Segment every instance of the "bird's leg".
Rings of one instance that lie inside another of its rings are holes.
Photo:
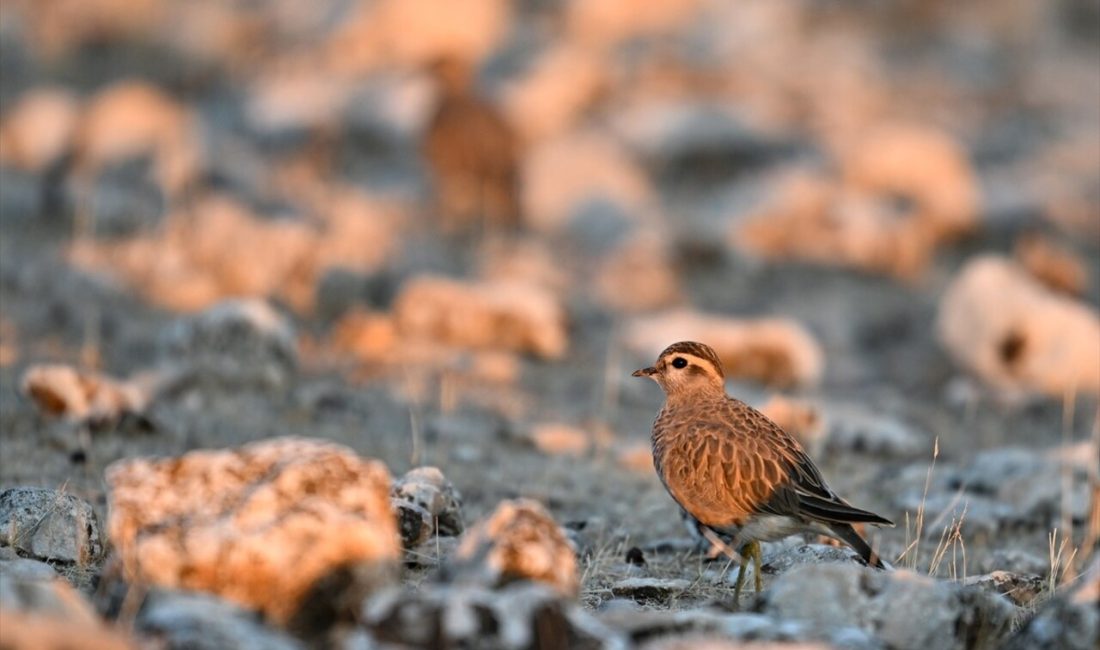
[[[740,561],[738,575],[735,584],[734,602],[739,608],[740,600],[740,596],[744,580],[744,574],[748,561],[748,555],[743,553]]]
[[[758,595],[762,590],[762,553],[760,545],[758,541],[753,541],[748,546],[747,554],[753,558],[755,590]]]

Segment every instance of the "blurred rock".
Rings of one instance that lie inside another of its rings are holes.
[[[688,591],[692,585],[691,581],[680,579],[665,579],[650,577],[635,577],[618,581],[611,586],[611,591],[615,596],[630,598],[639,603],[667,604],[671,600]]]
[[[244,650],[288,650],[304,648],[302,643],[280,631],[263,625],[252,612],[240,608],[231,603],[207,594],[192,592],[181,592],[153,589],[146,597],[134,623],[135,632],[144,644],[167,650],[218,650],[229,648]]]
[[[161,340],[162,356],[172,364],[186,367],[195,380],[214,384],[282,386],[295,374],[297,363],[297,343],[292,325],[266,301],[250,299],[224,301],[199,314],[179,318],[164,331]]]
[[[95,424],[117,422],[127,415],[139,415],[143,413],[154,397],[158,383],[153,375],[146,375],[127,381],[117,380],[96,372],[83,370],[64,365],[39,364],[30,366],[25,370],[21,382],[21,391],[32,400],[41,414],[48,416],[61,417],[70,422],[84,424],[90,423]]]
[[[73,93],[61,87],[39,86],[28,90],[19,96],[17,102],[6,111],[4,119],[0,123],[0,162],[25,171],[41,173],[58,163],[72,146],[75,129],[80,110],[79,101]]]
[[[1100,319],[1095,311],[1085,304],[1051,293],[1011,261],[987,254],[969,262],[946,289],[940,304],[936,327],[938,337],[958,365],[975,374],[992,387],[1009,393],[1038,392],[1060,399],[1068,392],[1100,392],[1100,364],[1094,363],[1100,356]]]
[[[694,340],[704,342],[715,350],[722,361],[727,378],[749,379],[777,387],[804,386],[817,384],[823,372],[824,356],[819,344],[805,328],[793,320],[775,318],[741,319],[681,310],[632,320],[627,326],[625,340],[628,347],[647,360],[654,358],[668,345],[679,340]]]
[[[549,455],[559,455],[579,457],[587,454],[593,443],[592,436],[584,430],[564,424],[554,423],[542,423],[533,426],[528,434],[530,442],[540,451]]]
[[[690,635],[682,637],[664,638],[642,646],[643,650],[827,650],[838,647],[831,644],[810,642],[790,642],[776,641],[766,642],[754,641],[748,642],[731,640],[720,636],[694,635]],[[842,647],[853,647],[846,645]]]
[[[79,236],[90,236],[113,238],[140,235],[153,230],[164,218],[167,206],[167,198],[154,175],[156,171],[152,159],[144,156],[117,160],[102,166],[93,178],[72,181],[65,188],[65,199],[75,214],[74,221]]]
[[[929,126],[914,124],[886,124],[877,126],[855,141],[840,161],[845,185],[858,192],[906,201],[911,207],[903,217],[913,219],[933,244],[951,240],[974,229],[978,223],[980,196],[977,179],[965,151],[949,134]]]
[[[78,124],[75,139],[75,160],[77,175],[93,178],[106,168],[121,161],[149,157],[154,161],[156,182],[168,196],[178,196],[198,177],[202,163],[203,155],[197,119],[187,107],[171,98],[158,88],[144,81],[122,80],[106,87],[89,100]]]
[[[995,573],[1002,570],[1011,573],[1026,575],[1042,575],[1050,570],[1050,562],[1049,558],[1019,548],[995,548],[984,556],[976,559],[971,570],[979,574]]]
[[[0,544],[13,547],[21,553],[32,558],[85,566],[97,561],[103,553],[103,538],[98,521],[90,504],[75,496],[61,491],[32,487],[18,487],[5,490],[0,494]]]
[[[491,586],[503,585],[518,580],[531,580],[546,583],[565,595],[575,595],[579,585],[576,556],[566,534],[540,503],[526,499],[502,501],[493,512],[470,528],[462,539],[455,557],[456,568],[461,575],[469,576],[474,582]]]
[[[1019,607],[1028,607],[1043,591],[1047,587],[1046,582],[1041,576],[1034,574],[1022,574],[999,570],[986,574],[966,577],[964,584],[970,586],[975,586],[1002,595]]]
[[[4,580],[27,581],[49,581],[59,577],[55,569],[50,565],[44,562],[19,557],[11,547],[0,547],[0,575]]]
[[[999,648],[1011,630],[1014,607],[1003,598],[973,587],[964,587],[906,571],[885,572],[862,567],[833,564],[812,564],[794,569],[780,576],[757,602],[756,610],[779,619],[800,622],[821,630],[845,626],[861,627],[886,646],[961,649]]]
[[[44,212],[47,201],[43,177],[0,164],[0,185],[5,189],[0,195],[0,224],[7,228],[19,225],[25,226],[34,223]]]
[[[331,339],[333,346],[339,351],[349,353],[364,362],[377,362],[390,360],[399,348],[396,324],[390,315],[356,309],[346,314],[334,325]]]
[[[110,491],[109,531],[128,578],[166,587],[206,590],[238,604],[263,611],[272,621],[289,624],[304,603],[321,608],[338,605],[323,598],[307,599],[330,579],[350,581],[365,592],[389,578],[399,557],[400,544],[389,502],[390,476],[382,462],[361,458],[345,447],[333,443],[300,438],[276,438],[225,451],[196,451],[176,458],[122,460],[108,467],[105,475]],[[310,612],[311,619],[324,619],[325,612]]]
[[[1002,647],[1006,650],[1029,650],[1033,648],[1057,648],[1061,650],[1093,650],[1100,642],[1100,563],[1094,558],[1090,566],[1082,573],[1076,586],[1050,599],[1028,620],[1019,629]]]
[[[562,599],[560,594],[546,585],[520,581],[492,590],[470,585],[427,585],[416,591],[406,588],[393,588],[375,595],[364,608],[362,621],[378,641],[410,648],[475,647],[490,650],[565,649],[589,650],[626,648],[625,641],[617,634],[602,625],[579,607]]]
[[[633,471],[648,475],[652,475],[654,471],[652,452],[652,447],[650,443],[635,443],[620,445],[617,450],[615,455],[619,465]]]
[[[325,45],[328,62],[337,72],[359,74],[384,66],[419,66],[447,57],[476,62],[482,60],[499,46],[510,25],[512,12],[510,5],[502,0],[466,0],[460,3],[442,2],[438,0],[385,0],[360,7],[340,27]],[[408,38],[408,34],[416,34],[417,38]]]
[[[461,534],[465,528],[462,512],[461,495],[437,467],[425,466],[412,469],[394,483],[390,493],[406,548],[411,548],[436,536],[456,536]]]
[[[73,648],[86,648],[90,650],[120,650],[133,647],[126,638],[103,625],[92,607],[81,594],[64,581],[47,565],[24,559],[2,559],[0,563],[0,647],[13,650],[67,650]]]
[[[1074,296],[1082,296],[1088,285],[1088,271],[1083,260],[1070,250],[1056,243],[1049,238],[1037,234],[1018,238],[1014,248],[1014,256],[1021,266],[1037,280],[1051,290]]]
[[[847,190],[829,179],[806,173],[792,173],[781,178],[773,192],[773,198],[760,209],[735,222],[729,237],[730,245],[751,255],[770,260],[798,259],[827,265],[850,267],[911,280],[923,272],[934,249],[934,239],[912,215],[906,215],[907,206],[895,204],[893,197],[864,196]]]
[[[786,432],[796,438],[809,452],[811,456],[817,456],[822,450],[828,432],[824,419],[816,406],[805,401],[786,397],[781,395],[773,395],[759,410]]]
[[[122,634],[109,629],[98,623],[85,623],[51,615],[42,615],[0,608],[0,646],[6,650],[70,650],[77,648],[84,650],[128,650],[138,647]]]
[[[99,620],[92,607],[83,596],[63,580],[50,578],[42,579],[35,578],[29,579],[14,576],[7,573],[0,573],[0,609],[10,612],[19,612],[47,617],[55,620],[67,620],[75,624],[93,626],[98,624]]]
[[[566,4],[566,27],[571,38],[590,46],[596,51],[611,50],[623,41],[676,33],[699,16],[702,3],[693,0],[688,2],[676,2],[672,0],[639,1],[593,0],[572,0]]]
[[[183,206],[174,206],[160,229],[116,241],[75,240],[68,250],[68,258],[82,269],[114,277],[157,304],[182,312],[203,309],[227,298],[279,296],[300,312],[312,310],[319,281],[329,268],[343,268],[364,273],[375,269],[392,251],[394,244],[394,221],[388,207],[356,190],[327,183],[307,173],[297,177],[289,173],[275,180],[282,191],[292,195],[294,218],[265,218],[236,198],[214,192],[203,194]]]
[[[644,232],[630,238],[614,248],[600,264],[595,282],[596,292],[602,303],[615,310],[626,311],[649,311],[670,306],[682,300],[678,275],[673,267],[667,239],[657,232]]]
[[[815,628],[802,622],[779,619],[757,613],[729,613],[708,608],[673,610],[612,610],[600,615],[600,620],[609,627],[623,632],[642,648],[695,648],[691,644],[702,638],[719,637],[731,643],[741,643],[736,647],[755,648],[761,643],[765,648],[772,647],[764,642],[774,643],[783,648],[792,647],[787,643],[808,643],[812,639],[828,640],[827,647],[836,646],[858,650],[869,650],[880,647],[864,632],[857,627],[845,626]]]
[[[968,495],[989,497],[1011,510],[1011,517],[1005,517],[1005,523],[1044,529],[1058,526],[1063,516],[1067,515],[1081,524],[1086,523],[1090,506],[1090,497],[1086,469],[1063,466],[1058,460],[1049,458],[1029,449],[1006,447],[978,453],[968,465],[957,468],[943,468],[941,475],[947,489],[953,491],[962,490]],[[1063,479],[1068,479],[1069,485],[1064,487]]]
[[[829,407],[826,417],[828,431],[825,446],[828,450],[844,453],[858,453],[887,458],[914,458],[927,453],[931,446],[927,436],[916,430],[912,426],[898,418],[870,411],[861,407],[836,405]]]
[[[403,337],[426,340],[454,346],[478,348],[498,348],[525,352],[547,359],[559,358],[566,350],[568,343],[564,309],[556,298],[540,287],[515,282],[471,283],[435,276],[424,276],[408,279],[395,301],[394,314],[399,334]]]
[[[561,134],[574,124],[598,99],[599,94],[608,84],[610,75],[605,62],[582,46],[567,41],[554,43],[544,51],[538,54],[524,77],[510,84],[504,95],[505,108],[512,124],[521,130],[526,142],[539,142]]]
[[[648,219],[656,204],[656,198],[645,174],[621,147],[606,136],[584,132],[549,140],[534,147],[524,160],[522,174],[522,202],[524,218],[527,224],[540,231],[562,231],[590,203],[603,201],[617,207],[617,212],[639,220]]]

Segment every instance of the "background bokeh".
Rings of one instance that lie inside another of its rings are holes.
[[[913,552],[912,536],[966,543],[972,573],[1006,567],[1070,582],[1093,552],[1100,521],[1096,462],[1100,415],[1100,5],[1093,0],[943,1],[479,0],[0,0],[0,486],[63,486],[105,512],[104,466],[119,458],[227,447],[283,434],[332,439],[386,463],[395,476],[420,463],[437,465],[458,487],[471,522],[510,496],[534,497],[583,534],[581,602],[596,609],[607,601],[627,547],[683,536],[677,513],[651,470],[647,433],[662,398],[654,385],[628,377],[672,341],[695,338],[715,346],[726,365],[731,393],[764,410],[809,446],[837,491],[903,525],[876,535],[884,556],[943,578],[943,557]],[[694,579],[699,559],[689,554],[652,565],[660,575]],[[1055,527],[1074,560],[1047,561]],[[696,579],[677,608],[714,595]],[[907,517],[927,508],[934,525],[912,532]]]

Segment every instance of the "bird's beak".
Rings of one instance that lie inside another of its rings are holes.
[[[656,374],[657,370],[653,367],[647,367],[634,371],[632,374],[633,377],[650,377]]]

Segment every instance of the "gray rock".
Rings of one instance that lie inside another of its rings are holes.
[[[398,498],[391,498],[391,504],[396,517],[403,548],[410,549],[427,542],[432,536],[434,528],[431,514],[421,506]]]
[[[155,590],[148,595],[135,621],[135,631],[151,645],[172,650],[220,650],[224,648],[235,648],[239,650],[296,650],[303,647],[300,642],[280,631],[261,624],[257,615],[211,595],[199,593]]]
[[[1089,568],[1078,578],[1077,585],[1066,593],[1060,593],[1049,601],[1029,620],[1017,632],[1004,646],[1005,650],[1030,650],[1036,648],[1057,648],[1061,650],[1093,650],[1100,645],[1100,559],[1094,559]]]
[[[625,639],[547,586],[521,580],[495,590],[469,585],[451,585],[431,584],[418,589],[394,588],[377,593],[364,606],[361,619],[374,638],[381,642],[410,648],[473,647],[489,650],[515,650],[541,648],[609,649],[626,647]]]
[[[465,529],[461,508],[462,504],[460,493],[437,467],[423,466],[411,470],[395,482],[390,492],[401,521],[405,521],[405,509],[413,510],[407,517],[413,521],[421,517],[421,513],[426,514],[428,526],[425,537],[416,539],[411,543],[406,543],[406,547],[414,546],[430,536],[436,534],[447,537],[460,535]],[[404,538],[404,525],[401,531]]]
[[[93,625],[98,623],[98,619],[92,607],[79,592],[62,580],[25,579],[12,576],[6,573],[0,573],[0,609],[21,612],[63,620],[73,623]]]
[[[190,378],[201,383],[243,385],[282,386],[294,375],[297,363],[297,350],[294,330],[289,321],[265,301],[254,299],[227,300],[197,315],[181,318],[167,328],[162,337],[161,345],[164,357],[173,365],[184,364],[188,369]]]
[[[1040,575],[1030,574],[1022,574],[999,570],[987,574],[968,577],[964,580],[964,584],[978,587],[997,594],[1002,595],[1018,606],[1024,607],[1030,605],[1043,591],[1046,586],[1044,579]]]
[[[993,550],[976,561],[973,570],[979,573],[991,573],[995,571],[1002,570],[1023,574],[1045,575],[1050,569],[1050,559],[1022,549],[1002,548]]]
[[[84,565],[97,561],[103,553],[103,539],[99,524],[91,505],[75,496],[60,491],[33,487],[19,487],[6,490],[0,494],[0,545],[11,546],[24,555],[37,559]]]
[[[621,607],[602,614],[599,619],[606,625],[623,633],[634,643],[657,639],[691,638],[698,635],[715,636],[735,642],[791,642],[824,641],[853,650],[871,650],[881,647],[865,631],[853,626],[841,626],[825,628],[815,628],[802,622],[783,620],[757,613],[730,613],[708,609],[666,610],[631,610]]]
[[[48,563],[17,557],[9,559],[5,558],[0,559],[0,577],[21,581],[48,581],[59,577],[57,572]]]
[[[690,581],[682,579],[665,579],[650,577],[635,577],[618,581],[611,588],[612,593],[618,597],[628,597],[639,603],[652,603],[665,604],[679,595],[687,591],[692,585]]]
[[[817,630],[845,627],[858,627],[889,648],[979,649],[999,647],[1010,630],[1015,609],[1006,599],[974,587],[966,587],[907,571],[887,572],[867,568],[835,564],[823,564],[798,567],[780,576],[756,603],[757,610],[780,620],[801,622]]]
[[[1001,448],[980,453],[966,466],[945,472],[946,487],[950,490],[962,490],[969,494],[984,496],[1011,507],[1013,514],[1003,518],[1003,523],[1022,527],[1047,529],[1059,525],[1063,508],[1068,507],[1071,518],[1083,524],[1087,517],[1090,500],[1087,475],[1083,468],[1067,466],[1035,450],[1019,448]],[[1069,477],[1069,498],[1063,499],[1063,479]]]
[[[0,223],[7,227],[31,224],[43,212],[45,195],[44,179],[38,175],[5,166],[0,166],[0,187],[5,188],[0,194]]]
[[[927,453],[931,446],[928,437],[901,420],[853,407],[831,407],[827,410],[828,430],[825,446],[828,451],[849,453],[853,452],[888,458],[915,458]]]
[[[766,545],[760,569],[765,576],[776,576],[787,572],[798,566],[824,564],[828,563],[861,566],[865,565],[854,550],[846,546],[832,546],[824,544],[799,544],[795,546],[787,546],[780,543]],[[754,581],[755,570],[751,562],[746,565],[744,593],[749,593]],[[739,568],[733,564],[726,577],[728,584],[735,584]]]

